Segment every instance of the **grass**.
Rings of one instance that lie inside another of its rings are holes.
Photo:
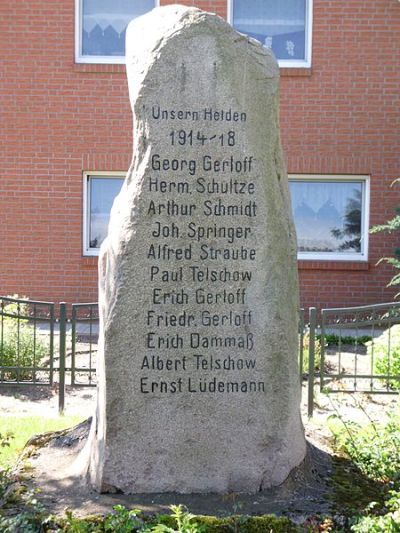
[[[10,434],[12,438],[10,440],[10,445],[5,447],[0,447],[0,468],[6,468],[12,465],[16,460],[18,455],[22,450],[27,441],[34,435],[54,431],[65,429],[74,426],[83,420],[81,416],[60,416],[52,418],[45,418],[38,416],[21,416],[17,417],[11,416],[0,416],[0,434],[5,435]]]

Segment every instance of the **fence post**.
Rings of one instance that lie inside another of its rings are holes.
[[[64,413],[65,401],[65,385],[66,343],[66,325],[67,321],[66,312],[66,303],[61,301],[60,306],[60,312],[59,335],[59,413],[62,414]]]
[[[315,369],[315,335],[316,331],[317,311],[318,310],[314,307],[309,308],[310,332],[309,346],[308,379],[308,416],[312,417],[313,413],[314,403],[314,391]]]
[[[300,315],[299,336],[299,373],[300,383],[302,387],[303,375],[304,363],[303,359],[304,357],[304,309],[300,309]]]

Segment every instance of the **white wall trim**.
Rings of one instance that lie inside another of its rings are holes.
[[[310,68],[312,63],[312,41],[313,19],[313,0],[306,0],[306,26],[305,33],[306,31],[305,42],[305,60],[278,60],[279,67],[284,68]],[[233,26],[233,4],[234,0],[227,0],[227,19],[229,23]]]
[[[89,217],[90,209],[90,196],[88,191],[90,178],[117,178],[124,179],[126,175],[126,171],[83,171],[83,202],[82,211],[83,215],[82,220],[82,250],[83,256],[99,256],[99,249],[94,249],[89,247],[89,231],[90,215]]]
[[[83,8],[82,0],[75,0],[75,63],[104,64],[125,64],[125,56],[85,56],[81,54],[82,46],[82,30]],[[154,7],[159,7],[160,3],[160,0],[154,0]]]
[[[312,174],[288,174],[289,181],[313,181],[336,182],[340,181],[347,182],[356,181],[363,182],[362,213],[361,241],[362,245],[362,252],[358,253],[315,252],[298,252],[298,260],[328,261],[343,261],[368,262],[369,242],[369,228],[370,206],[370,176],[366,175],[330,175],[322,174],[318,175]]]

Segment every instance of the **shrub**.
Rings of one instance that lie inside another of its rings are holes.
[[[324,336],[324,341],[326,346],[336,346],[340,344],[345,345],[361,345],[363,346],[367,344],[367,342],[371,341],[372,337],[368,335],[364,335],[356,337],[347,335],[347,336],[327,333]],[[317,335],[317,338],[320,339],[322,335]]]
[[[388,512],[386,514],[379,516],[369,515],[355,519],[355,522],[351,529],[354,533],[400,533],[400,493],[396,493],[391,500],[387,501],[386,504]]]
[[[353,516],[351,530],[357,533],[382,532],[400,532],[400,411],[394,411],[389,414],[388,422],[381,424],[376,424],[371,420],[367,427],[362,427],[358,424],[344,420],[341,416],[334,415],[330,420],[330,427],[334,434],[337,444],[350,458],[354,464],[364,476],[378,483],[379,490],[377,491],[378,501],[371,501],[361,515]],[[351,489],[353,496],[360,483],[360,479]]]
[[[383,381],[387,382],[392,389],[400,390],[400,324],[399,325],[395,325],[385,331],[372,342],[367,343],[369,355],[374,357],[374,374],[397,376],[399,379],[389,379]]]
[[[17,319],[18,315],[29,316],[29,303],[23,304],[11,303],[4,306],[3,312],[14,316],[2,316],[0,319],[0,367],[18,367],[19,370],[15,369],[4,370],[3,374],[6,379],[13,380],[28,380],[32,379],[33,371],[28,369],[32,367],[39,367],[44,358],[48,353],[48,346],[46,342],[35,333],[35,328],[31,325],[27,319]]]
[[[367,426],[363,427],[356,423],[347,421],[336,415],[330,416],[330,429],[334,434],[337,446],[342,449],[365,476],[376,481],[382,482],[400,491],[400,412],[392,411],[388,416],[387,422],[383,424],[376,424],[371,421]]]

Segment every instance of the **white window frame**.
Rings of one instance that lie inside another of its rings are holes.
[[[101,64],[125,64],[125,56],[114,56],[82,55],[82,33],[83,11],[83,0],[75,0],[75,62],[78,63]],[[154,0],[154,7],[158,7],[160,4],[160,0]]]
[[[312,39],[313,17],[313,0],[306,0],[305,29],[305,60],[278,59],[278,64],[280,68],[310,68],[312,63]],[[228,21],[233,27],[233,4],[234,0],[228,0]],[[283,1],[285,0],[278,0]]]
[[[368,261],[369,231],[370,201],[370,176],[364,175],[329,175],[289,174],[288,178],[289,182],[300,181],[337,182],[363,182],[363,194],[361,210],[362,219],[361,224],[361,234],[362,252],[358,253],[334,252],[298,252],[298,260],[328,261],[341,261],[364,262]]]
[[[90,248],[90,243],[89,239],[90,231],[89,224],[90,226],[90,205],[89,184],[91,178],[109,178],[124,179],[126,176],[126,171],[85,171],[83,174],[83,246],[83,256],[99,256],[99,249]]]

